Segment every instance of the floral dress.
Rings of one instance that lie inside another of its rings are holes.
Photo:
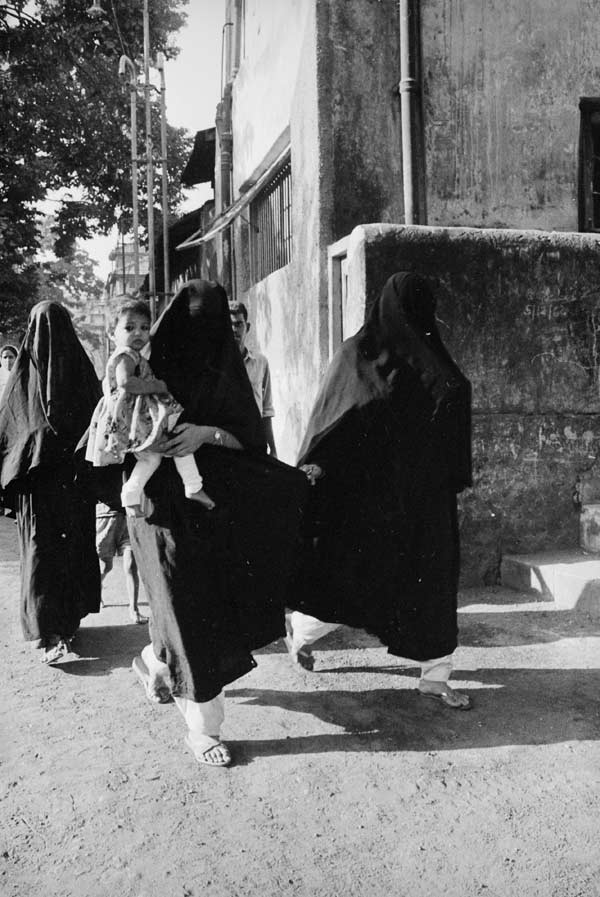
[[[129,347],[117,349],[108,359],[106,373],[102,383],[103,395],[92,416],[85,458],[96,466],[104,466],[122,463],[126,453],[140,452],[149,449],[163,434],[167,428],[169,415],[181,413],[182,407],[169,393],[134,395],[119,387],[116,380],[116,367],[122,356],[128,356],[136,364],[135,375],[144,380],[153,379],[154,375],[147,360],[137,351]]]

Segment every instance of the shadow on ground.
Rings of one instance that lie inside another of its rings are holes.
[[[52,666],[70,675],[79,676],[99,676],[108,675],[113,669],[129,667],[135,655],[139,654],[143,647],[149,643],[148,626],[130,625],[95,626],[80,629],[75,638],[73,646],[79,657],[75,659],[72,654],[64,663],[57,663]]]
[[[292,754],[314,754],[336,751],[436,751],[549,744],[600,739],[600,671],[583,669],[556,670],[496,669],[465,673],[470,681],[477,680],[477,688],[465,689],[473,697],[474,708],[467,712],[451,710],[419,694],[416,689],[392,688],[353,691],[336,689],[299,692],[245,689],[227,689],[228,698],[246,705],[275,708],[290,714],[306,714],[338,728],[339,732],[254,741],[249,746],[253,757]],[[381,668],[373,668],[373,672],[382,674]],[[461,672],[457,669],[455,677],[461,679]]]

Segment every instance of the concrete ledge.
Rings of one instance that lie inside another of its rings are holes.
[[[505,555],[502,560],[500,572],[502,585],[520,591],[529,590],[538,594],[541,600],[551,602],[559,609],[591,609],[600,605],[600,555],[589,555],[578,549],[571,550],[544,552],[528,555]]]

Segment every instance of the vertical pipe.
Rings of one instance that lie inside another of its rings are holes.
[[[169,223],[168,190],[167,145],[166,93],[165,68],[165,59],[163,53],[158,53],[157,64],[160,72],[161,82],[160,94],[161,98],[161,154],[162,176],[162,219],[163,241],[163,299],[166,306],[170,289],[169,252]]]
[[[405,224],[419,224],[421,219],[419,196],[419,183],[422,179],[419,175],[419,156],[422,145],[422,140],[419,133],[420,121],[419,107],[420,99],[420,86],[418,76],[418,32],[416,26],[419,20],[417,4],[419,0],[399,0],[400,50],[400,76],[399,88],[401,103],[402,151]]]
[[[143,9],[144,55],[144,88],[145,110],[146,140],[147,199],[148,215],[148,236],[149,288],[150,308],[152,323],[156,318],[155,252],[154,238],[153,197],[153,169],[150,92],[151,88],[149,71],[150,67],[150,46],[148,0],[144,0]]]
[[[139,277],[139,226],[138,203],[138,160],[137,137],[137,83],[135,72],[131,72],[130,81],[131,127],[131,160],[132,182],[132,210],[133,218],[132,223],[133,239],[134,261],[134,291],[138,289],[140,280]]]

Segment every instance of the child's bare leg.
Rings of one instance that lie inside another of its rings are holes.
[[[204,491],[202,477],[199,472],[193,455],[187,455],[183,457],[175,457],[174,462],[177,470],[183,482],[186,498],[199,503],[207,509],[212,510],[216,506],[214,500]]]
[[[150,478],[160,465],[162,458],[158,453],[144,452],[136,456],[138,460],[129,478],[123,487],[121,494],[121,502],[127,514],[131,516],[143,516],[142,504],[144,487]]]
[[[138,609],[139,585],[139,578],[137,566],[131,547],[125,547],[123,550],[123,569],[125,580],[126,590],[128,598],[130,619],[135,623],[144,623],[148,622],[147,618],[141,614]]]

